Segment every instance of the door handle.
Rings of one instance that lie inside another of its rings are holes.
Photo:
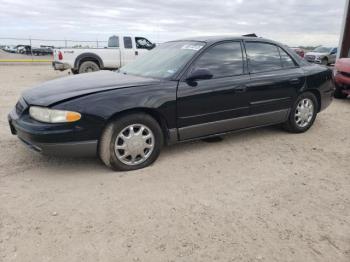
[[[236,93],[241,93],[246,92],[247,87],[243,85],[241,86],[239,86],[234,89]]]
[[[299,84],[300,82],[299,78],[293,78],[289,80],[289,83],[294,85],[295,84]]]
[[[137,56],[138,55],[138,51],[135,51],[135,55]]]

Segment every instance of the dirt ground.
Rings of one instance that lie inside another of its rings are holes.
[[[276,127],[263,128],[226,136],[223,141],[215,143],[195,142],[164,148],[159,159],[149,168],[127,173],[115,173],[106,168],[96,159],[68,159],[45,157],[28,150],[10,132],[7,121],[7,114],[15,104],[23,90],[38,83],[67,75],[67,73],[55,72],[48,66],[16,66],[0,65],[0,261],[93,261],[248,261],[325,261],[350,262],[350,99],[341,101],[337,100],[325,111],[319,114],[313,127],[305,134],[289,134]]]

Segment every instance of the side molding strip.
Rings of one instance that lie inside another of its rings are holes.
[[[223,133],[245,128],[256,127],[265,125],[281,123],[286,121],[288,117],[290,109],[285,109],[276,111],[264,113],[254,115],[222,120],[185,127],[179,129],[179,134],[180,140],[185,140],[219,133]]]

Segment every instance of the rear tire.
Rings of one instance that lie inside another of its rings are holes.
[[[79,74],[84,73],[99,71],[100,69],[97,63],[96,63],[92,61],[86,61],[82,63],[79,68]]]
[[[336,88],[334,93],[334,97],[338,99],[343,99],[347,98],[348,95],[342,92],[342,88],[340,86],[336,85]]]
[[[107,166],[116,171],[129,171],[143,168],[152,164],[158,157],[164,142],[164,139],[162,131],[157,121],[149,115],[142,113],[135,113],[129,115],[123,116],[108,124],[103,133],[99,142],[98,154],[103,163]]]
[[[319,106],[318,101],[314,94],[309,92],[305,92],[298,97],[292,108],[289,116],[287,121],[283,125],[284,129],[290,132],[295,133],[301,133],[307,131],[313,124],[316,118]]]

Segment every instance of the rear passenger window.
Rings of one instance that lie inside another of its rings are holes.
[[[296,66],[293,60],[288,53],[286,53],[283,49],[279,48],[279,51],[281,56],[282,66],[285,68],[292,68]]]
[[[243,74],[243,66],[242,51],[240,42],[228,42],[216,45],[205,52],[195,63],[194,69],[199,68],[205,68],[210,70],[213,75],[213,78],[216,78],[230,76]]]
[[[132,38],[130,37],[125,37],[123,38],[124,44],[124,48],[129,49],[133,48],[132,47]]]
[[[247,55],[249,59],[250,72],[253,73],[268,71],[281,69],[282,65],[280,55],[277,46],[270,44],[266,43],[254,42],[246,42],[246,49]]]

